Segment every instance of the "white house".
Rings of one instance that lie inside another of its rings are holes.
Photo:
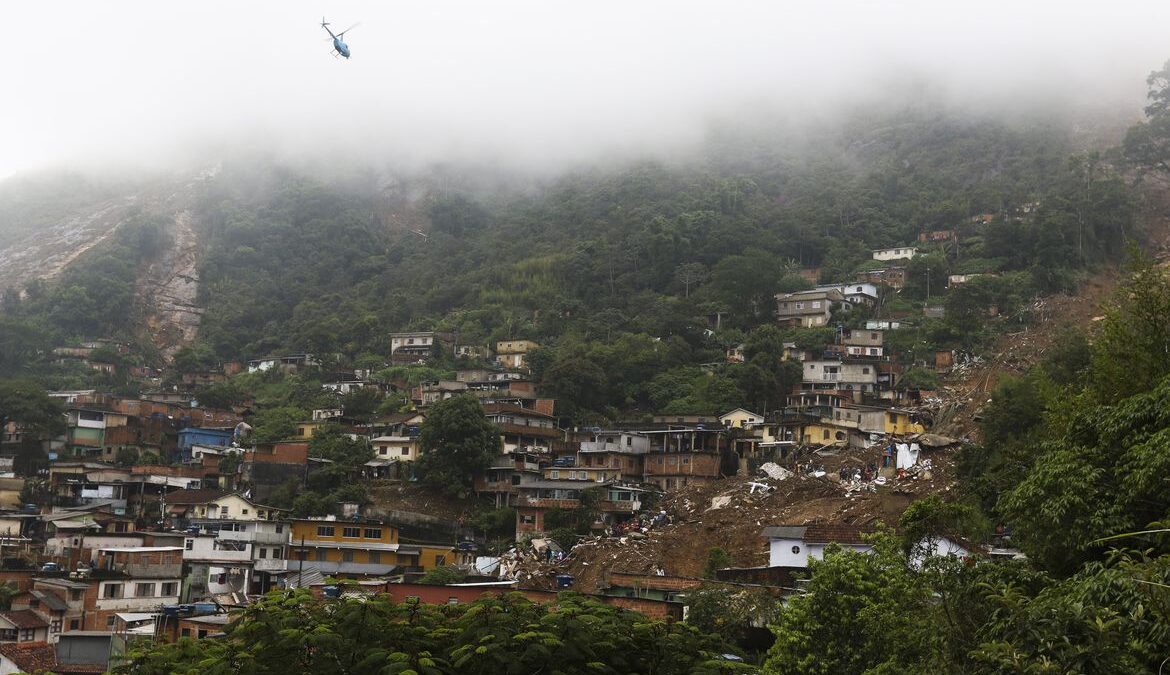
[[[885,261],[906,258],[913,258],[918,252],[918,247],[899,247],[883,249],[877,249],[872,251],[874,260]]]
[[[876,285],[868,282],[855,282],[851,283],[833,284],[817,286],[815,290],[820,291],[838,290],[844,297],[845,301],[851,304],[862,304],[873,307],[878,301],[878,289]]]
[[[877,381],[877,371],[875,366],[864,362],[854,363],[837,360],[811,360],[803,362],[802,390],[840,390],[858,392],[871,392],[875,390]]]
[[[754,425],[763,423],[764,419],[761,415],[754,413],[742,408],[737,408],[719,417],[721,423],[726,427],[731,428],[735,427],[744,428]]]
[[[769,566],[807,568],[809,559],[823,560],[825,548],[833,544],[858,552],[865,553],[872,551],[872,546],[863,540],[864,531],[860,527],[849,525],[839,525],[812,524],[800,526],[771,526],[764,529],[762,535],[769,540]]]

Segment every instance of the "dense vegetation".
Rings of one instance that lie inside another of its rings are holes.
[[[731,648],[718,637],[705,635],[684,624],[655,621],[633,612],[616,609],[573,593],[560,594],[555,605],[536,604],[517,594],[457,605],[428,605],[411,602],[395,603],[383,595],[366,600],[350,598],[329,602],[314,599],[307,591],[274,592],[226,627],[226,638],[214,640],[183,639],[175,645],[140,646],[131,653],[132,661],[117,672],[136,675],[248,673],[282,675],[287,673],[440,675],[448,673],[474,674],[593,673],[668,675],[715,675],[747,671],[746,667],[721,657]]]
[[[869,105],[844,112],[836,123],[713,133],[701,157],[677,164],[650,162],[580,170],[542,182],[498,180],[487,189],[483,172],[446,167],[408,177],[369,173],[325,180],[297,171],[236,162],[202,185],[197,208],[204,250],[199,301],[206,307],[198,343],[178,354],[176,369],[190,371],[278,352],[307,351],[329,356],[329,365],[383,369],[392,330],[435,328],[455,332],[462,343],[487,344],[506,338],[533,338],[545,347],[532,358],[534,373],[567,417],[582,421],[622,418],[660,410],[712,413],[742,404],[760,410],[776,406],[791,374],[774,367],[770,349],[788,339],[815,345],[826,336],[755,334],[773,319],[775,293],[811,286],[801,270],[818,270],[820,282],[846,281],[874,264],[869,249],[913,243],[923,231],[958,230],[959,243],[921,245],[929,253],[910,262],[908,288],[883,298],[876,315],[899,318],[911,328],[891,336],[890,351],[910,361],[926,358],[934,348],[976,349],[998,325],[1027,321],[1022,309],[1033,296],[1073,288],[1084,269],[1119,256],[1134,231],[1132,199],[1115,170],[1117,156],[1072,155],[1067,128],[1026,117],[1010,122],[951,110],[930,101],[907,107]],[[140,213],[103,244],[80,258],[59,281],[6,293],[0,325],[0,365],[8,375],[20,369],[55,386],[130,386],[95,373],[50,363],[44,347],[93,336],[140,338],[132,303],[136,271],[167,239],[157,214]],[[754,364],[721,365],[725,348],[746,342],[762,355]],[[947,292],[948,273],[998,272]],[[847,327],[859,325],[870,313],[859,310],[834,317]],[[946,305],[946,320],[924,318],[922,305]],[[987,225],[971,221],[979,213],[995,216]],[[438,370],[457,365],[445,356]],[[148,348],[137,355],[155,361]]]

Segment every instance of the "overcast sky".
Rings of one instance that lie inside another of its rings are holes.
[[[713,115],[726,119],[753,107],[828,101],[886,87],[891,78],[913,74],[939,82],[957,101],[1017,101],[1032,89],[1068,96],[1070,102],[1141,104],[1146,74],[1170,58],[1170,2],[982,1],[978,2],[672,1],[607,0],[303,2],[290,0],[227,2],[25,0],[5,4],[5,49],[0,68],[5,94],[0,112],[0,175],[55,165],[91,166],[105,162],[161,162],[240,145],[317,155],[330,151],[411,163],[491,157],[553,163],[670,148],[699,139]],[[348,37],[353,59],[335,59],[320,22],[323,13],[336,29],[361,21]]]

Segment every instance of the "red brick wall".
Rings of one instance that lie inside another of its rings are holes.
[[[485,595],[495,596],[516,590],[533,602],[544,603],[556,602],[557,596],[556,592],[531,589],[515,589],[508,587],[492,588],[488,587],[443,586],[416,584],[397,584],[387,583],[384,588],[379,586],[378,590],[389,594],[394,601],[402,602],[411,596],[418,597],[420,602],[427,604],[447,604],[450,598],[456,598],[459,604],[471,603]],[[682,620],[682,609],[680,604],[647,599],[591,595],[592,598],[610,606],[636,611],[651,617],[666,620]],[[322,587],[314,587],[314,592],[320,595]]]
[[[608,577],[610,585],[632,588],[647,588],[672,591],[682,591],[695,588],[703,584],[702,580],[693,578],[670,576],[644,575],[611,572]]]

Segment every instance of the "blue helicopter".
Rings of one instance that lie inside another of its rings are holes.
[[[327,27],[331,24],[328,24],[323,17],[321,25],[329,34],[332,39],[334,50],[341,56],[347,59],[351,56],[349,47],[342,39],[344,35],[359,24],[355,24],[345,30],[335,34]]]

